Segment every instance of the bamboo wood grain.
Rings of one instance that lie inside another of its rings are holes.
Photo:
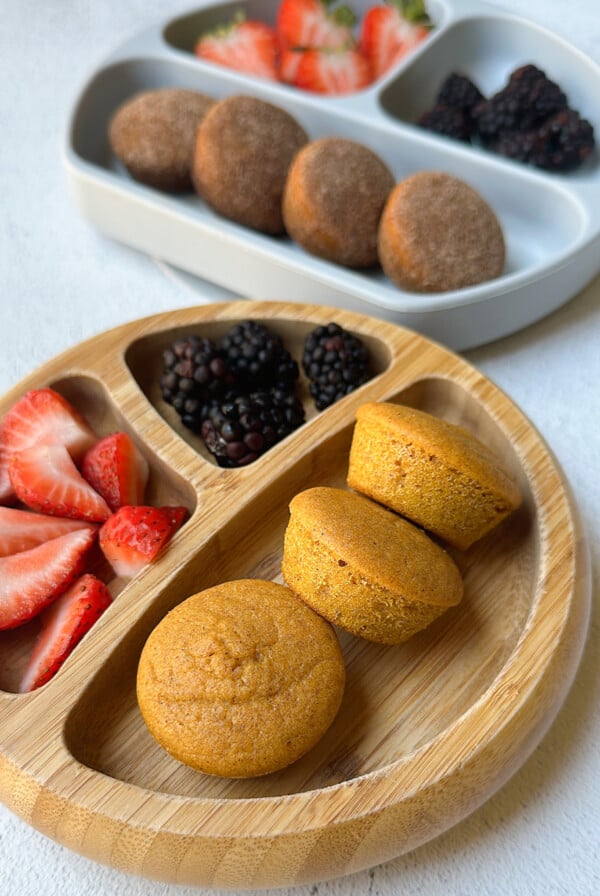
[[[526,418],[500,390],[458,356],[410,331],[350,312],[300,304],[243,301],[181,310],[140,320],[101,335],[59,356],[16,386],[0,403],[0,416],[26,389],[53,384],[83,412],[99,435],[125,427],[137,441],[150,463],[149,501],[186,503],[192,515],[163,556],[130,583],[110,582],[115,601],[49,684],[28,696],[14,693],[19,673],[36,632],[35,623],[0,635],[0,799],[18,815],[55,840],[96,860],[133,873],[173,882],[228,888],[266,888],[311,882],[353,872],[399,855],[438,835],[480,805],[523,763],[551,723],[575,675],[587,628],[591,586],[585,542],[567,484],[549,450]],[[279,567],[289,499],[298,491],[314,484],[344,485],[355,409],[366,400],[400,400],[465,425],[499,452],[518,476],[525,494],[524,506],[492,534],[465,553],[454,553],[465,579],[465,600],[425,631],[399,647],[381,647],[339,633],[349,672],[346,692],[338,718],[318,746],[293,766],[275,775],[244,781],[210,778],[176,763],[153,742],[141,719],[134,694],[138,655],[149,632],[168,610],[190,594],[221,581],[252,575],[281,581]],[[371,350],[378,376],[325,412],[316,413],[306,393],[307,423],[254,464],[236,471],[217,468],[197,438],[183,428],[157,392],[162,347],[189,328],[216,339],[238,319],[258,318],[280,333],[297,359],[306,333],[316,325],[333,320],[361,335]]]

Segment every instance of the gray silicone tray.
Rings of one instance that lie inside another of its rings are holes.
[[[218,301],[223,289],[247,297],[335,305],[381,317],[412,328],[455,349],[466,349],[511,333],[546,315],[574,296],[600,271],[600,170],[597,150],[577,172],[565,175],[547,173],[420,130],[411,122],[432,105],[435,92],[445,76],[456,67],[473,78],[486,95],[501,89],[512,69],[531,61],[562,85],[572,105],[600,131],[600,67],[557,36],[529,22],[472,0],[432,1],[427,5],[435,27],[428,39],[389,74],[364,91],[342,98],[325,98],[198,61],[190,52],[200,31],[227,20],[240,8],[249,16],[272,21],[276,4],[262,0],[206,5],[142,32],[117,50],[84,86],[70,116],[65,143],[65,161],[73,197],[82,214],[103,232],[177,268],[204,297]],[[112,158],[107,138],[108,122],[117,105],[141,89],[181,85],[219,98],[238,93],[252,94],[289,110],[313,138],[334,134],[360,140],[384,158],[398,180],[417,170],[442,170],[464,178],[482,193],[498,214],[505,232],[508,252],[505,272],[500,278],[475,287],[433,295],[413,294],[399,289],[380,272],[354,272],[310,256],[289,239],[264,236],[219,217],[198,196],[171,197],[134,182]],[[367,0],[358,0],[353,6],[360,14],[367,6]]]

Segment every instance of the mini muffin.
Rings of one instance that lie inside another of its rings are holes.
[[[363,496],[345,490],[327,487],[315,487],[299,493],[290,503],[290,519],[285,533],[282,570],[285,581],[306,603],[332,623],[362,638],[384,644],[400,643],[426,627],[446,610],[460,602],[463,592],[463,582],[458,569],[448,554],[417,527]]]
[[[465,429],[419,410],[391,403],[366,403],[359,408],[351,445],[347,481],[349,486],[394,510],[458,548],[465,549],[485,535],[521,504],[521,495],[515,479],[490,449]]]
[[[134,179],[161,190],[172,192],[192,191],[191,167],[198,125],[213,102],[211,98],[195,91],[177,88],[165,88],[142,92],[122,104],[112,117],[109,127],[109,141],[113,151]]]
[[[310,143],[298,153],[290,170],[283,201],[284,222],[289,235],[309,253],[350,268],[362,268],[374,266],[378,264],[377,237],[380,217],[387,198],[394,185],[394,178],[384,162],[370,149],[349,139],[337,138],[324,138]]]
[[[307,142],[307,135],[297,121],[283,109],[256,98],[248,96],[233,96],[218,102],[204,119],[198,131],[193,167],[193,181],[197,191],[216,212],[245,226],[270,234],[280,234],[284,232],[281,204],[284,187],[290,164],[297,151]]]
[[[409,291],[436,292],[459,289],[498,277],[502,273],[505,262],[505,243],[502,229],[494,211],[476,190],[458,178],[440,172],[420,172],[400,181],[390,195],[381,218],[378,249],[380,262],[386,275],[399,286]]]
[[[345,682],[345,666],[337,638],[331,626],[304,604],[285,586],[266,581],[245,579],[218,585],[192,596],[174,608],[151,633],[143,649],[138,666],[137,691],[139,707],[148,729],[161,746],[179,761],[207,774],[237,778],[264,775],[289,765],[314,746],[331,724],[341,703]]]

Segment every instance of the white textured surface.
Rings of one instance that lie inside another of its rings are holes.
[[[59,151],[65,116],[84,78],[118,43],[142,27],[191,6],[154,0],[28,0],[0,0],[0,339],[0,394],[50,357],[89,336],[139,316],[190,304],[191,298],[144,257],[99,235],[78,217],[68,199]],[[431,896],[552,896],[563,894],[595,896],[600,892],[600,679],[598,610],[595,598],[588,645],[574,686],[552,729],[527,763],[493,799],[448,833],[411,854],[376,869],[333,882],[293,890],[294,896],[405,896],[422,893]],[[468,353],[468,358],[495,381],[522,407],[553,449],[572,486],[589,537],[594,572],[599,568],[598,509],[600,502],[600,280],[559,312],[516,336]],[[93,863],[54,844],[0,806],[0,890],[4,896],[115,896],[189,896],[203,892],[139,880]],[[525,11],[518,0],[503,0],[501,7],[523,13],[555,30],[600,62],[600,17],[597,0],[572,0],[568,5],[529,0]]]

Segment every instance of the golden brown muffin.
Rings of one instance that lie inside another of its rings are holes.
[[[285,533],[282,570],[285,581],[305,602],[331,622],[352,633],[368,640],[386,644],[400,643],[428,625],[450,607],[460,602],[463,592],[462,577],[450,556],[419,529],[388,510],[364,497],[345,490],[326,487],[315,487],[299,493],[290,503],[290,519]]]
[[[498,524],[521,504],[521,495],[515,479],[488,447],[466,430],[427,413],[397,404],[381,402],[359,406],[350,452],[347,482],[350,487],[389,507],[460,549],[466,549]]]
[[[134,179],[161,190],[173,192],[192,191],[191,167],[198,125],[214,101],[204,94],[179,88],[164,88],[141,92],[121,105],[114,114],[109,125],[109,141],[113,151]]]
[[[382,160],[368,148],[349,139],[337,138],[324,138],[310,143],[298,153],[290,170],[283,198],[283,212],[286,229],[292,238],[308,252],[336,263],[353,268],[371,267],[378,264],[377,243],[378,224],[385,202],[394,184],[393,176]]]
[[[233,96],[218,102],[204,119],[198,131],[192,175],[197,192],[220,214],[245,226],[271,234],[283,234],[284,228],[281,207],[282,196],[290,164],[295,154],[306,142],[308,138],[304,130],[292,116],[282,109],[269,103],[250,96]]]
[[[479,193],[462,180],[441,172],[419,172],[398,183],[389,197],[381,217],[378,248],[380,262],[387,276],[405,290],[421,292],[436,292],[459,289],[498,277],[503,271],[505,260],[505,244],[502,229],[495,213]]]
[[[330,726],[340,706],[345,683],[345,667],[336,634],[329,624],[306,606],[286,587],[266,581],[245,579],[218,585],[192,596],[174,608],[152,632],[143,649],[138,667],[137,692],[139,707],[148,728],[160,745],[178,760],[207,774],[231,777],[247,777],[267,774],[289,765],[313,747]]]

